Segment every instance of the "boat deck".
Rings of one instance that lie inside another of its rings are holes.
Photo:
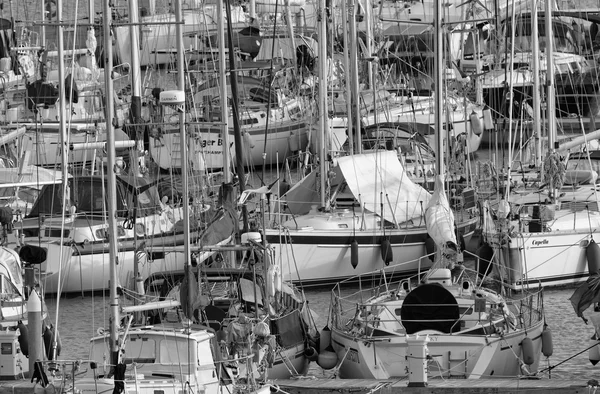
[[[572,394],[593,392],[594,388],[587,388],[587,382],[579,382],[571,380],[547,379],[483,379],[477,380],[455,379],[430,379],[426,387],[408,387],[408,380],[331,379],[322,378],[314,379],[306,379],[294,380],[277,380],[272,383],[278,386],[282,391],[292,394],[327,393],[331,392],[348,394],[357,392],[364,393],[393,394],[399,393],[408,394],[442,393],[446,394],[493,393],[515,393],[519,392],[536,393],[567,393]]]

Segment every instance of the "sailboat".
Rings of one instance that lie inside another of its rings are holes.
[[[404,125],[409,124],[418,125],[419,132],[425,137],[431,146],[435,140],[435,133],[427,133],[422,131],[432,129],[434,122],[435,115],[433,111],[433,96],[425,94],[422,90],[419,94],[410,91],[405,95],[390,94],[386,89],[375,93],[378,99],[373,100],[373,93],[361,92],[361,102],[366,103],[361,108],[361,121],[364,127],[375,129],[379,126],[384,128],[395,125]],[[447,126],[448,132],[455,140],[459,140],[465,145],[465,149],[470,153],[476,152],[479,148],[483,137],[483,106],[476,104],[454,92],[448,92],[445,97],[444,112],[447,116]],[[333,122],[340,128],[345,130],[348,126],[348,117],[345,116],[345,109],[340,113],[334,114]],[[345,104],[344,100],[337,99],[333,106],[338,107]]]
[[[192,253],[196,256],[209,253],[214,254],[208,259],[196,259],[195,268],[171,270],[156,273],[146,280],[146,294],[155,294],[162,298],[170,298],[191,300],[195,309],[192,313],[195,320],[211,326],[217,331],[223,349],[226,353],[225,361],[227,365],[261,380],[299,376],[307,372],[310,359],[317,356],[314,345],[316,338],[316,328],[304,294],[282,279],[280,263],[260,232],[252,231],[244,232],[234,241],[219,244],[215,241],[222,238],[219,233],[230,234],[231,228],[239,228],[238,208],[246,209],[245,205],[250,195],[259,195],[264,206],[265,194],[271,190],[266,186],[255,190],[244,190],[244,185],[237,185],[241,189],[240,198],[236,199],[229,162],[230,156],[224,153],[225,181],[219,190],[220,202],[219,211],[198,240],[186,250],[186,246],[166,249],[165,259],[184,260]],[[251,368],[239,359],[248,355],[251,350],[259,361],[256,368]],[[229,94],[223,67],[219,77],[221,85],[218,94],[223,98]],[[237,84],[231,84],[233,108],[236,108]],[[236,143],[240,141],[241,127],[234,121]],[[243,164],[237,162],[238,178],[244,178]],[[221,110],[223,114],[228,114],[228,105],[221,99]],[[221,65],[225,63],[225,54],[222,49],[219,53]],[[162,319],[170,310],[166,309],[156,314]],[[232,72],[231,78],[236,81],[236,73]],[[233,114],[234,120],[237,113],[234,109]],[[235,61],[230,57],[230,65]]]
[[[279,202],[273,203],[275,213],[265,231],[266,241],[276,248],[276,255],[282,259],[284,278],[306,285],[332,284],[361,273],[372,272],[390,265],[403,264],[398,273],[411,275],[431,265],[430,259],[422,259],[431,243],[425,224],[424,211],[430,198],[430,193],[411,179],[400,162],[396,151],[379,150],[336,157],[327,149],[329,137],[324,134],[329,128],[329,118],[321,113],[319,127],[319,169],[312,172],[290,189]],[[470,190],[458,189],[456,197],[464,201],[455,229],[461,242],[468,242],[476,227],[477,220]],[[319,108],[327,108],[326,83],[320,83]],[[323,81],[327,80],[325,62],[319,62],[319,78]],[[319,58],[326,58],[325,50],[321,44]],[[326,35],[323,29],[321,37]]]
[[[546,286],[570,285],[585,281],[592,272],[587,266],[596,263],[587,257],[588,251],[594,248],[599,241],[597,229],[600,224],[600,214],[597,209],[596,187],[590,186],[588,198],[578,201],[568,201],[561,196],[571,188],[562,189],[566,173],[561,150],[555,146],[556,134],[555,112],[553,111],[555,97],[553,84],[548,84],[547,104],[548,144],[549,150],[544,159],[544,171],[542,176],[545,186],[534,198],[528,200],[524,197],[519,201],[512,201],[507,197],[496,210],[486,206],[483,213],[484,223],[482,235],[484,242],[479,251],[481,257],[485,256],[489,260],[499,261],[506,266],[506,272],[497,272],[500,279],[513,289],[523,289],[540,284]],[[546,61],[552,59],[553,45],[546,45]],[[554,11],[547,4],[546,15],[551,17]],[[551,37],[550,24],[546,24],[546,36]]]
[[[540,290],[513,301],[494,290],[483,287],[477,276],[469,276],[457,259],[460,250],[454,230],[454,217],[444,187],[444,159],[438,154],[437,167],[440,173],[436,178],[435,189],[426,209],[427,229],[435,244],[435,263],[432,268],[406,280],[392,280],[393,272],[380,271],[378,284],[364,287],[367,283],[373,283],[375,272],[352,278],[354,292],[345,289],[350,282],[340,283],[332,291],[331,316],[331,345],[339,361],[339,375],[344,378],[409,378],[409,386],[426,386],[428,377],[479,379],[494,376],[532,375],[538,367],[542,347],[542,334],[545,324]],[[436,32],[436,85],[441,86],[442,79],[441,66],[442,62],[441,45],[442,27],[438,4],[434,21]],[[436,106],[440,110],[442,94],[440,90],[436,94]],[[438,133],[438,153],[443,145],[443,137]],[[442,123],[438,111],[437,128]]]
[[[240,389],[236,381],[237,376],[220,360],[221,351],[214,331],[208,327],[193,323],[188,304],[181,313],[174,313],[163,324],[138,326],[133,325],[135,312],[156,308],[158,304],[124,307],[117,292],[118,233],[117,220],[114,215],[109,215],[107,228],[110,258],[110,326],[108,330],[99,330],[99,335],[91,339],[91,349],[88,374],[75,377],[72,384],[74,390],[99,393],[108,391],[127,392],[131,391],[152,393],[159,391],[166,393],[178,393],[184,391],[215,393]],[[116,174],[109,170],[107,193],[108,206],[111,212],[117,211],[117,189]],[[116,169],[113,126],[107,123],[108,150],[108,164],[110,169]],[[243,384],[243,389],[248,392],[269,392],[269,386],[258,384],[249,377]],[[111,7],[107,0],[104,4],[104,31],[108,32],[111,22]],[[179,40],[180,63],[178,87],[183,89],[183,51]],[[184,247],[189,252],[189,215],[182,224],[186,231]],[[105,38],[108,50],[108,68],[112,61],[110,54],[110,35],[106,34]],[[176,2],[176,19],[181,20],[181,2]],[[106,91],[112,91],[112,82],[109,78],[106,82]],[[239,357],[251,364],[254,355]],[[167,300],[161,306],[178,304]],[[170,103],[179,106],[184,104],[184,100]],[[182,119],[182,141],[186,140]],[[97,365],[104,365],[102,372],[97,370]],[[106,114],[112,115],[112,109],[110,105]],[[186,272],[192,262],[186,261]],[[181,28],[178,23],[177,30],[181,36]],[[182,110],[181,118],[185,117]]]
[[[282,89],[269,87],[267,80],[239,75],[238,79],[240,107],[240,121],[244,138],[242,163],[249,167],[277,164],[301,150],[305,150],[308,143],[309,125],[307,118],[310,115],[303,100],[299,97],[287,96]],[[189,110],[188,120],[192,125],[193,132],[196,137],[193,142],[195,155],[192,160],[197,170],[218,170],[223,168],[223,155],[235,152],[235,145],[225,146],[223,142],[223,123],[233,124],[232,119],[223,119],[220,110],[215,110],[220,107],[219,83],[213,77],[197,87],[194,96],[195,107]],[[150,134],[150,155],[161,169],[175,169],[180,168],[178,137],[176,127],[167,124]],[[227,131],[232,137],[235,131],[231,128]],[[228,97],[232,96],[228,87]]]
[[[498,121],[506,123],[509,118],[522,121],[527,131],[531,134],[532,123],[536,121],[533,109],[533,79],[537,77],[532,66],[535,56],[540,63],[540,76],[552,76],[555,84],[555,99],[554,114],[555,120],[560,126],[557,133],[556,139],[569,139],[579,135],[584,124],[588,125],[588,118],[597,114],[598,110],[596,102],[600,87],[597,81],[598,67],[586,48],[591,46],[579,37],[588,33],[590,24],[587,20],[588,14],[554,10],[552,14],[540,12],[540,18],[534,27],[530,10],[518,12],[513,18],[501,19],[501,25],[495,28],[504,35],[505,47],[471,60],[460,61],[464,70],[470,68],[479,70],[483,98]],[[551,26],[552,41],[554,46],[551,59],[545,60],[548,55],[544,49],[548,40],[544,27],[547,23]],[[532,47],[532,34],[538,34],[542,50],[536,54]],[[483,141],[484,145],[491,146],[496,142],[491,139],[492,135],[488,134]],[[485,46],[493,45],[489,40],[480,39],[482,51]],[[514,144],[504,137],[500,142]],[[513,92],[508,96],[508,86]],[[551,64],[550,68],[546,68],[546,64]]]
[[[108,189],[108,182],[103,174],[92,176],[79,175],[68,179],[69,200],[63,201],[61,185],[51,184],[44,186],[30,210],[16,226],[22,243],[40,245],[59,244],[67,246],[60,257],[52,255],[41,269],[46,293],[81,293],[108,290],[110,260],[107,230],[109,217],[106,202],[100,191]],[[158,250],[162,247],[180,245],[184,242],[182,225],[184,218],[183,205],[172,202],[166,203],[166,198],[159,195],[158,185],[142,177],[127,175],[119,175],[116,182],[119,253],[118,282],[121,286],[128,287],[134,283],[134,264],[142,262],[143,269],[138,272],[145,278],[158,267],[144,263],[153,258],[144,252],[146,247]],[[204,227],[204,220],[212,208],[206,204],[194,204],[192,232],[197,236]],[[178,266],[162,266],[161,269],[174,269]]]
[[[66,50],[63,45],[56,44],[58,50],[52,51],[47,46],[43,26],[41,35],[29,26],[20,26],[16,36],[15,48],[22,48],[14,54],[20,76],[18,80],[4,85],[0,100],[0,120],[6,130],[14,130],[25,127],[27,133],[19,139],[19,149],[35,153],[31,155],[31,164],[57,168],[61,164],[60,119],[62,115],[61,106],[65,106],[68,116],[68,132],[70,144],[105,142],[104,124],[105,120],[104,106],[105,96],[103,89],[104,69],[98,67],[95,56],[96,42],[93,29],[88,29],[84,47],[73,50]],[[97,154],[80,150],[68,150],[71,166],[80,166],[93,161]],[[115,122],[122,123],[126,112],[126,106],[115,94],[114,98],[118,103]],[[112,77],[119,79],[126,77],[121,69],[114,68]],[[68,86],[63,97],[59,97],[59,88],[62,84]],[[126,134],[118,130],[118,140],[128,140]],[[63,70],[59,72],[58,62],[63,64]]]
[[[143,27],[139,29],[140,34],[139,49],[139,61],[141,67],[152,67],[173,64],[176,54],[176,36],[174,26],[175,16],[172,10],[165,10],[156,6],[155,1],[151,0],[139,8],[139,22]],[[183,38],[187,59],[200,61],[210,59],[217,49],[211,46],[211,38],[217,30],[218,24],[218,10],[215,3],[186,2],[186,7],[183,11]],[[240,50],[246,53],[256,51],[260,48],[260,35],[241,5],[235,5],[232,13],[234,29],[238,31],[239,38],[235,43]],[[113,29],[115,38],[114,51],[117,59],[122,63],[131,63],[132,38],[128,25],[117,23]]]
[[[242,355],[248,352],[247,343],[252,342],[252,349],[259,349],[263,357],[258,369],[251,372],[259,379],[286,379],[307,374],[310,361],[315,361],[317,354],[315,347],[317,335],[313,317],[303,292],[282,279],[280,266],[271,245],[265,244],[259,231],[240,234],[240,242],[217,245],[212,240],[224,227],[224,221],[214,221],[206,230],[198,243],[191,248],[194,256],[210,252],[214,253],[211,259],[197,264],[192,275],[195,289],[193,297],[197,306],[197,320],[216,329],[228,354],[229,364],[234,365],[242,371],[248,371],[247,366],[237,360],[234,355]],[[180,301],[187,298],[186,283],[188,276],[182,269],[154,273],[145,282],[145,294],[157,296],[161,299],[175,299]],[[222,185],[221,192],[224,197],[223,210],[228,221],[234,220],[233,226],[237,224],[237,215],[229,214],[238,202],[244,201],[246,195],[257,193],[251,190],[241,196],[238,201],[229,201],[234,198],[233,185]],[[167,253],[182,258],[182,248],[169,248]],[[171,312],[166,307],[152,317],[162,319]],[[255,338],[249,338],[247,334],[263,332]]]
[[[125,161],[121,155],[117,158],[116,193],[116,212],[111,215],[102,192],[108,189],[108,183],[104,171],[113,171],[102,165],[97,174],[79,174],[69,178],[67,188],[49,185],[43,189],[31,210],[17,226],[21,242],[27,244],[58,244],[68,246],[60,255],[51,256],[41,270],[46,293],[82,293],[107,290],[109,283],[109,267],[112,261],[109,257],[108,230],[109,217],[117,215],[119,249],[119,262],[117,273],[118,285],[127,288],[132,287],[136,279],[142,280],[157,270],[177,269],[183,265],[177,262],[167,262],[162,265],[149,264],[155,257],[145,252],[148,247],[156,251],[165,246],[183,245],[186,230],[193,239],[203,230],[206,218],[211,216],[212,205],[199,200],[192,203],[182,197],[183,193],[173,192],[176,187],[171,177],[158,177],[151,179],[142,176],[136,160]],[[164,91],[159,101],[169,103],[181,101],[184,96],[182,91]],[[132,141],[116,141],[114,145],[120,154],[129,154],[122,149],[132,147]],[[88,143],[82,147],[105,148],[105,143]],[[139,82],[134,63],[131,67],[131,75]],[[184,229],[184,217],[191,220],[191,228]]]
[[[427,361],[421,363],[427,366],[426,377],[479,379],[500,376],[504,377],[534,374],[538,366],[545,323],[540,291],[534,291],[517,300],[506,298],[499,292],[484,286],[469,270],[452,270],[454,259],[439,262],[426,272],[404,280],[393,280],[394,271],[376,272],[354,277],[337,285],[332,291],[331,324],[331,343],[340,363],[339,375],[343,378],[385,379],[409,377],[408,373],[416,373],[410,355],[415,354],[410,342],[420,338],[427,341]],[[439,246],[442,254],[455,254],[449,244]],[[373,275],[381,275],[381,279],[375,287],[371,286]],[[446,205],[444,216],[450,211]],[[361,287],[356,291],[356,282]]]

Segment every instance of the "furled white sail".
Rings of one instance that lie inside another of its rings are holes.
[[[365,209],[379,214],[392,223],[401,223],[423,215],[432,195],[422,187],[412,182],[407,175],[395,151],[379,151],[375,153],[356,154],[342,157],[337,160],[338,167],[352,193]]]
[[[435,189],[425,213],[426,222],[428,233],[438,247],[456,247],[457,242],[456,238],[454,222],[454,216],[449,204],[444,188],[444,182],[442,176],[438,175],[435,182]]]

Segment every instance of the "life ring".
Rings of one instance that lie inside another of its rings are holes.
[[[57,7],[56,0],[45,0],[45,7],[46,17],[49,21],[50,20],[54,19],[57,15]]]

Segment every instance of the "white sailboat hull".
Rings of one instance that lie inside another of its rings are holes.
[[[80,248],[76,246],[63,248],[63,264],[61,268],[59,257],[60,250],[55,243],[53,247],[47,245],[49,252],[47,262],[42,265],[43,284],[45,292],[50,294],[63,293],[85,293],[105,290],[109,288],[110,272],[110,262],[108,250],[104,250],[96,253],[85,253],[85,248]],[[136,259],[141,280],[145,280],[153,273],[157,272],[182,270],[185,263],[183,259],[170,258],[150,260],[148,255],[142,251],[136,251],[131,241],[128,249],[120,248],[118,257],[119,261],[116,267],[118,286],[126,288],[134,288],[136,280],[134,273]],[[172,237],[174,242],[165,242],[172,245],[176,242],[182,243],[181,235]],[[202,261],[214,253],[204,252],[199,257],[199,261]]]
[[[61,165],[62,156],[61,152],[60,133],[58,129],[58,124],[52,125],[45,124],[44,126],[32,124],[20,124],[26,127],[27,131],[20,141],[22,150],[28,152],[33,152],[30,156],[32,165],[47,167],[55,167]],[[72,124],[69,129],[69,144],[80,144],[89,143],[106,142],[106,134],[103,129],[99,129],[97,125],[84,123],[82,124]],[[100,157],[95,150],[86,149],[84,150],[68,150],[68,162],[73,165],[80,165],[91,162]],[[130,139],[122,130],[115,130],[116,136],[116,140],[121,141]]]
[[[248,134],[243,138],[243,161],[245,166],[255,166],[277,164],[284,162],[285,158],[290,156],[299,149],[304,149],[308,142],[308,130],[304,121],[269,126],[266,136],[264,127],[246,128],[242,131]],[[189,152],[192,153],[191,161],[195,170],[210,169],[223,169],[224,148],[222,131],[213,129],[202,129],[198,128],[194,138],[190,140]],[[180,134],[176,133],[166,133],[151,139],[150,144],[150,152],[154,161],[163,169],[181,168]],[[235,158],[235,147],[233,131],[230,131],[230,146],[228,150],[230,157]],[[263,152],[267,154],[263,160]]]
[[[390,240],[393,258],[389,265],[396,266],[393,273],[407,276],[430,268],[432,263],[428,257],[426,247],[427,231],[424,225],[422,228],[408,229],[367,230],[337,229],[328,228],[322,229],[307,228],[296,230],[290,229],[283,232],[271,229],[266,230],[267,241],[275,250],[275,257],[282,259],[282,272],[284,279],[305,285],[331,284],[358,275],[379,270],[386,267],[382,255],[381,240],[385,238]],[[465,242],[469,241],[476,227],[477,219],[459,224],[459,231],[463,235]],[[352,267],[351,242],[354,238],[358,243],[358,264],[356,268]]]
[[[170,13],[140,17],[140,39],[139,58],[141,67],[164,64],[175,64],[177,53],[177,46],[175,14]],[[203,49],[205,45],[203,41],[205,37],[216,33],[217,29],[216,14],[216,5],[206,5],[203,9],[187,10],[183,11],[182,39],[184,48]],[[128,25],[114,27],[115,47],[115,53],[120,63],[126,63],[131,64],[131,41]],[[234,21],[234,28],[245,26],[246,23]],[[209,50],[208,57],[212,56]],[[215,50],[219,48],[207,48]]]
[[[551,231],[536,232],[526,229],[517,236],[512,237],[507,249],[502,249],[502,256],[504,263],[508,268],[504,279],[512,287],[516,289],[522,289],[532,285],[555,286],[570,285],[585,281],[589,276],[586,249],[591,238],[600,243],[600,235],[596,230],[600,225],[600,216],[598,212],[587,211],[573,212],[568,211],[553,221],[549,221],[544,225]],[[560,210],[555,215],[561,215]]]
[[[407,104],[401,106],[386,108],[380,110],[375,114],[363,117],[363,121],[366,126],[389,122],[400,122],[426,124],[433,127],[435,124],[435,114],[428,108],[418,108],[420,104],[415,104],[416,109]],[[478,150],[480,146],[484,133],[476,134],[474,131],[469,118],[471,112],[462,111],[460,107],[455,111],[448,111],[447,117],[447,121],[452,127],[450,135],[456,138],[462,135],[466,136],[466,147],[470,153]],[[435,134],[424,136],[431,147],[435,146],[436,138]],[[483,109],[478,107],[474,110],[481,124],[483,122]]]
[[[545,324],[542,292],[524,293],[518,298],[506,298],[494,291],[475,284],[466,277],[455,276],[449,268],[431,269],[426,275],[398,281],[391,280],[369,287],[346,286],[342,282],[333,289],[331,306],[331,344],[337,354],[342,378],[382,379],[414,377],[424,375],[433,378],[452,378],[473,379],[527,375],[537,372],[541,357],[543,332]],[[370,282],[366,276],[356,278],[361,283]]]
[[[19,241],[27,245],[41,245],[47,249],[47,259],[41,266],[42,284],[46,293],[71,292],[91,292],[109,289],[110,265],[115,264],[117,285],[131,289],[135,282],[134,268],[138,259],[140,275],[143,280],[156,271],[183,269],[184,262],[175,260],[166,266],[155,262],[157,252],[163,252],[165,248],[184,244],[183,218],[184,209],[180,204],[169,206],[163,204],[157,187],[140,177],[118,177],[118,201],[136,198],[140,207],[134,221],[122,213],[118,217],[116,234],[117,262],[109,257],[108,216],[104,208],[104,198],[102,191],[105,180],[98,176],[83,176],[70,179],[70,201],[75,201],[77,213],[63,216],[60,212],[60,207],[49,207],[55,195],[63,192],[60,185],[47,185],[40,193],[30,213],[17,224]],[[189,230],[191,238],[198,237],[203,230],[203,215],[211,208],[206,205],[190,205],[190,214],[194,221]],[[226,242],[231,234],[222,234],[223,238],[214,242]]]
[[[432,360],[428,364],[428,374],[431,378],[452,376],[471,379],[494,376],[515,376],[523,374],[515,360],[516,357],[522,357],[521,342],[527,336],[532,338],[534,354],[540,354],[542,345],[541,335],[543,326],[541,321],[538,325],[527,331],[514,331],[491,339],[487,336],[477,335],[470,336],[466,335],[433,334],[429,335],[430,341],[427,345]],[[336,330],[332,330],[332,345],[342,363],[339,370],[341,378],[383,379],[408,377],[408,347],[405,336],[388,336],[385,341],[358,341]],[[534,363],[527,368],[532,371],[538,370],[539,356]]]

